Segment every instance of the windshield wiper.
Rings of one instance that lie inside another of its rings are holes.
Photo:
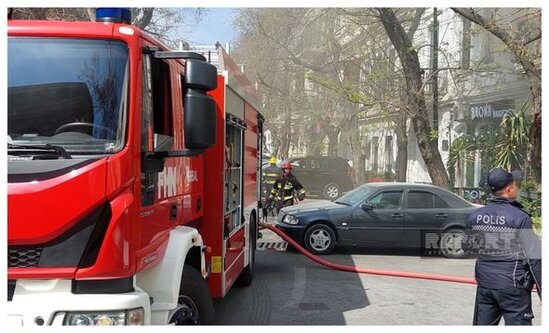
[[[351,206],[351,204],[344,202],[338,201],[334,201],[334,203],[340,204],[348,206]]]
[[[41,150],[45,150],[57,152],[58,155],[66,159],[72,159],[72,157],[63,147],[49,144],[39,145],[24,145],[8,143],[8,149],[14,149]]]

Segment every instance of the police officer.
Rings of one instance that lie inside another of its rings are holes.
[[[289,206],[294,204],[294,192],[296,190],[299,201],[303,200],[305,196],[305,191],[302,186],[297,179],[291,172],[292,166],[290,162],[286,161],[282,167],[283,171],[283,175],[277,178],[271,192],[271,198],[277,199],[277,209],[279,210],[284,207]]]
[[[469,243],[470,250],[474,246],[478,255],[475,268],[475,277],[478,284],[476,294],[473,325],[497,325],[503,316],[506,325],[531,325],[533,317],[531,302],[531,295],[533,284],[537,284],[537,291],[541,300],[541,242],[538,236],[532,231],[532,221],[529,215],[523,210],[523,206],[516,201],[519,190],[519,182],[522,176],[520,171],[509,172],[501,168],[494,168],[489,172],[487,183],[491,190],[492,196],[487,205],[475,211],[469,218],[469,240],[477,240]]]
[[[263,170],[263,205],[262,210],[264,221],[267,217],[270,210],[274,214],[274,208],[272,200],[269,199],[269,196],[276,181],[284,172],[278,167],[276,165],[277,159],[273,156],[269,159],[270,165]]]

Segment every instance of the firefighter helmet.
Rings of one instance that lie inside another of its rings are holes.
[[[282,169],[287,169],[291,170],[292,168],[292,164],[288,161],[284,162],[284,163],[282,167]]]
[[[276,157],[272,156],[269,160],[269,163],[272,164],[276,164],[277,162],[277,161]]]

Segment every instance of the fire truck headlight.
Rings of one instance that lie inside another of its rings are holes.
[[[294,216],[290,215],[286,215],[283,219],[283,221],[284,223],[293,225],[298,224],[299,220],[299,219]]]
[[[135,309],[124,311],[98,312],[81,312],[83,313],[73,312],[67,313],[64,324],[72,326],[109,326],[132,325],[144,325],[144,311],[141,307],[137,309]]]

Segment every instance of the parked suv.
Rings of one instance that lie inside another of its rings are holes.
[[[293,167],[292,172],[303,186],[307,193],[321,195],[327,199],[331,200],[337,198],[354,187],[353,180],[354,172],[353,168],[349,166],[347,160],[336,156],[332,157],[328,156],[309,156],[289,159]]]

